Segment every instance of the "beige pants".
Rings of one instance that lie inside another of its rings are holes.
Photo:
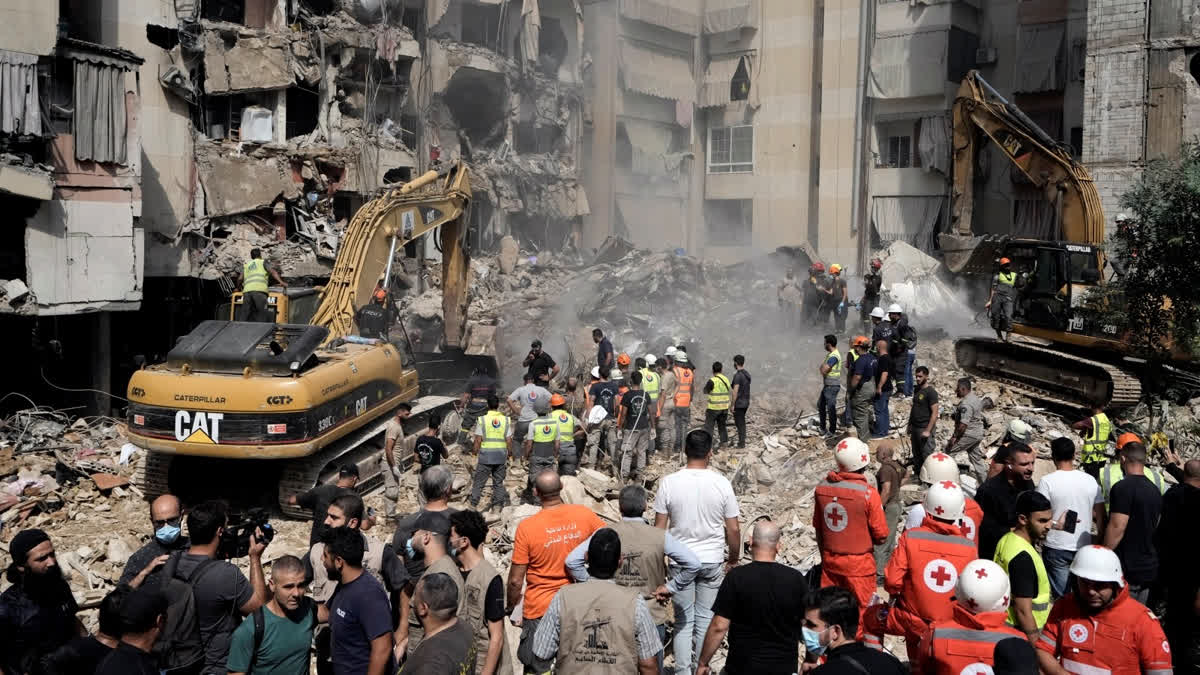
[[[657,443],[656,447],[665,452],[671,451],[674,447],[675,435],[675,410],[673,406],[671,409],[664,408],[656,422],[657,438]]]
[[[384,482],[384,498],[388,505],[388,515],[394,515],[397,510],[403,480],[401,473],[405,458],[411,457],[416,438],[415,435],[398,440],[393,450],[396,466],[394,471],[387,465],[386,454],[382,452],[379,460]]]

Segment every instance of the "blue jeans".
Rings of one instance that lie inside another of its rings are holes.
[[[656,660],[657,668],[656,672],[660,675],[666,675],[664,668],[664,664],[665,648],[667,636],[667,628],[666,624],[658,624],[656,628],[660,641],[665,646],[656,654]]]
[[[675,619],[673,640],[676,675],[690,675],[695,672],[704,637],[713,617],[712,609],[720,586],[724,579],[724,563],[703,564],[694,581],[673,596]],[[679,567],[669,564],[668,579],[677,574]]]
[[[913,374],[915,363],[915,352],[911,348],[907,353],[907,358],[905,366],[902,391],[905,396],[911,397],[914,392],[914,385]]]
[[[1068,593],[1069,568],[1077,552],[1044,547],[1042,555],[1054,600]]]
[[[840,390],[840,384],[825,384],[823,388],[817,404],[819,415],[820,427],[822,431],[828,430],[829,433],[836,433],[837,423],[837,415],[836,411],[837,401],[837,397]]]
[[[886,390],[874,400],[875,424],[873,430],[873,435],[879,437],[886,436],[890,431],[889,404],[891,392]]]

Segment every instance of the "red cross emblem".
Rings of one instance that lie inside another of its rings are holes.
[[[937,593],[948,593],[955,587],[958,577],[957,571],[951,563],[942,559],[936,559],[927,563],[923,571],[922,579],[927,587]]]
[[[862,454],[860,460],[861,461],[865,462],[869,461],[868,455],[866,454]]]
[[[960,528],[964,536],[974,541],[976,537],[976,525],[972,519],[964,516],[959,522]]]
[[[954,489],[958,487],[957,484],[951,481],[942,481],[940,484],[942,488],[949,489]]]
[[[1076,643],[1082,643],[1086,642],[1089,636],[1089,632],[1088,627],[1079,623],[1075,623],[1069,629],[1068,634],[1071,640]]]
[[[824,508],[823,513],[825,523],[830,531],[836,532],[840,532],[846,529],[848,525],[848,513],[844,507],[840,504],[835,502],[831,502]]]
[[[933,456],[938,462],[943,462],[951,458],[947,454],[939,453]]]
[[[981,567],[974,571],[978,579],[980,579],[988,577],[987,570]]]
[[[995,675],[992,667],[985,664],[976,662],[967,666],[960,671],[960,675]]]

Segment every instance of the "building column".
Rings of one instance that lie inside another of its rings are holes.
[[[104,311],[94,313],[93,330],[91,373],[92,388],[97,391],[92,393],[96,414],[103,416],[109,416],[112,410],[112,398],[103,392],[111,392],[112,384],[112,336],[111,313]]]

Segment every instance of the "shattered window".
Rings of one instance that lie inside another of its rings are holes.
[[[753,173],[754,135],[752,125],[709,128],[708,173]]]

